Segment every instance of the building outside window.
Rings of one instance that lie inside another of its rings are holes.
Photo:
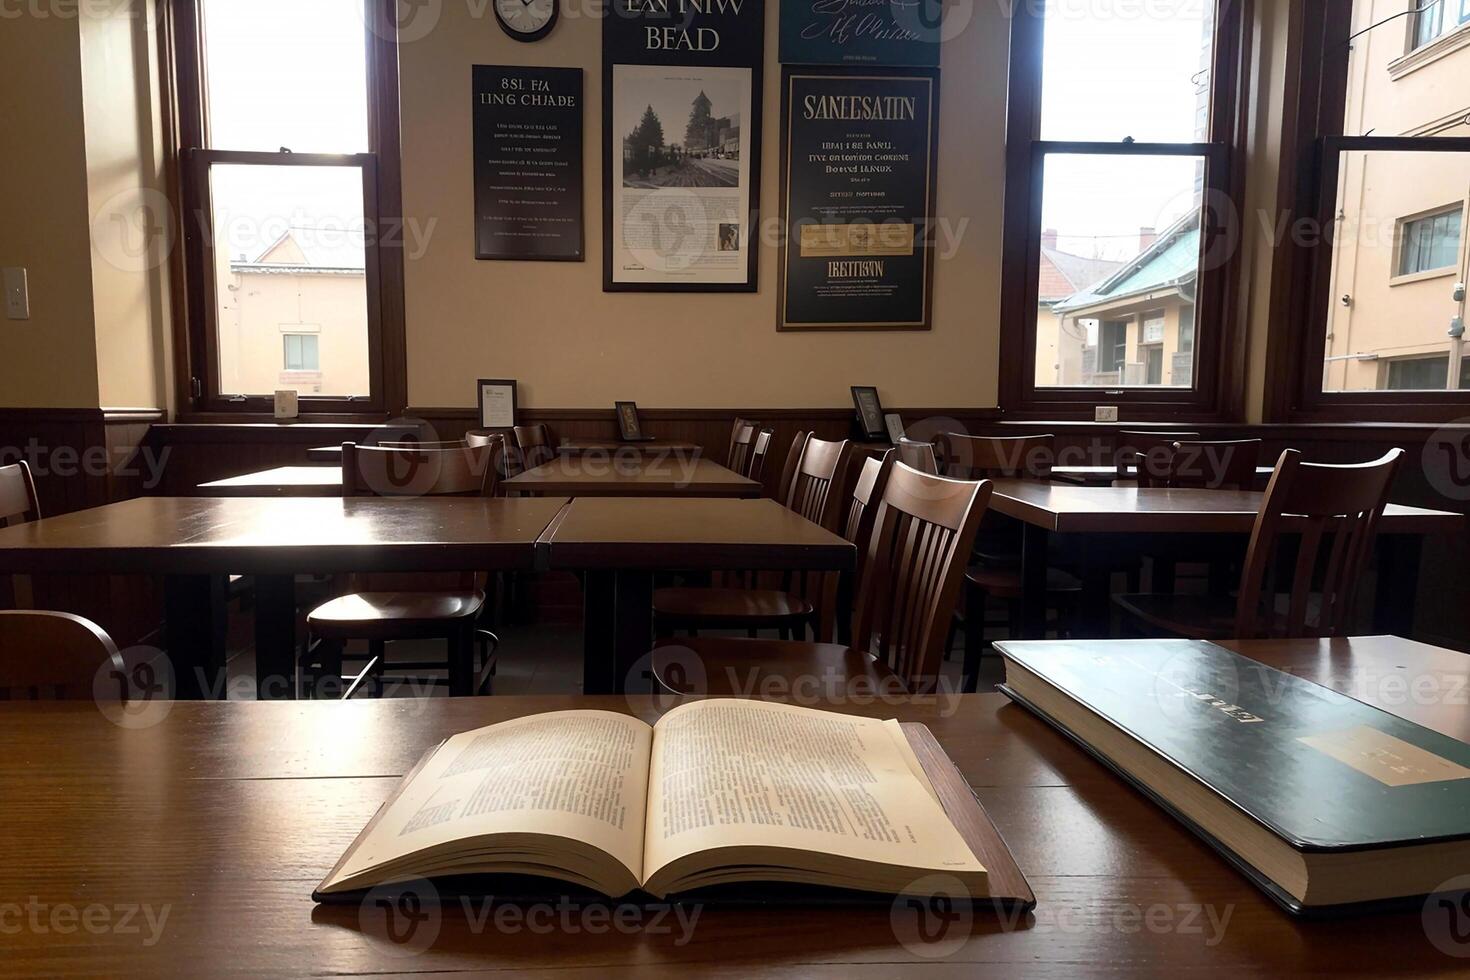
[[[1470,22],[1470,0],[1439,0],[1416,15],[1414,42],[1415,49],[1422,47]],[[1413,0],[1421,5],[1420,0]]]
[[[1398,274],[1402,276],[1443,269],[1452,269],[1458,264],[1462,223],[1462,205],[1452,210],[1421,218],[1403,221]]]

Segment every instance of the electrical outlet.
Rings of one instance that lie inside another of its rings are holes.
[[[6,316],[9,320],[29,320],[29,306],[27,269],[19,267],[8,267],[3,270],[3,282]]]
[[[1117,406],[1095,406],[1095,422],[1104,423],[1115,423],[1119,421],[1119,410]]]

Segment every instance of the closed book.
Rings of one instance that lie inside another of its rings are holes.
[[[1172,813],[1292,912],[1330,914],[1417,905],[1470,865],[1470,745],[1207,642],[1172,640],[998,643],[1006,660],[1005,693],[1052,724]]]

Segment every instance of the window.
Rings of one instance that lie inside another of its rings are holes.
[[[1288,113],[1296,119],[1284,138],[1280,200],[1287,210],[1286,234],[1275,254],[1273,279],[1283,284],[1272,299],[1265,419],[1270,422],[1394,421],[1445,422],[1463,417],[1470,408],[1459,341],[1451,335],[1452,326],[1466,317],[1466,300],[1456,285],[1467,278],[1465,201],[1470,189],[1470,124],[1465,115],[1465,93],[1470,90],[1470,61],[1457,55],[1419,63],[1409,75],[1392,70],[1404,52],[1404,18],[1389,19],[1382,0],[1323,0],[1293,13],[1290,42],[1299,45],[1301,65],[1285,84],[1297,100]],[[1460,24],[1467,7],[1459,0],[1436,5],[1450,21],[1430,21],[1438,32]],[[1410,25],[1426,30],[1424,18],[1416,14]]]
[[[1458,205],[1454,210],[1435,215],[1402,222],[1402,228],[1398,274],[1402,276],[1442,269],[1452,269],[1458,265],[1463,210]]]
[[[271,393],[295,380],[282,371],[316,374],[300,388],[302,413],[357,415],[402,408],[402,279],[397,130],[396,57],[393,0],[169,0],[165,33],[173,39],[172,75],[179,94],[173,134],[180,148],[183,228],[183,347],[188,351],[189,389],[183,396],[196,412],[269,412]],[[311,323],[311,334],[282,331],[281,323]]]
[[[1470,23],[1470,0],[1413,0],[1410,6],[1417,5],[1423,8],[1415,16],[1414,48],[1422,47],[1465,24]]]
[[[1238,95],[1242,5],[1228,0],[1161,0],[1134,16],[1119,16],[1114,4],[1091,0],[1050,0],[1014,6],[1007,153],[1002,360],[1028,367],[1002,376],[1001,406],[1020,417],[1091,417],[1104,388],[1108,401],[1153,406],[1160,415],[1216,413],[1234,397],[1224,383],[1238,352],[1223,355],[1236,275]],[[1059,366],[1038,376],[1033,367],[1042,361]]]
[[[320,370],[319,337],[315,335],[288,334],[283,336],[284,344],[284,371],[308,371],[315,372]]]

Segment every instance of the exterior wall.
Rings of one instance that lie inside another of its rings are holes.
[[[229,393],[269,394],[278,389],[295,389],[301,393],[338,395],[365,394],[369,370],[366,341],[367,323],[363,274],[303,274],[235,272],[226,281],[232,284],[220,314],[222,387]],[[317,335],[320,371],[285,371],[283,336],[294,333]]]
[[[1332,288],[1333,303],[1323,384],[1329,390],[1356,390],[1386,387],[1390,360],[1427,355],[1448,356],[1450,385],[1458,383],[1461,346],[1447,335],[1453,316],[1465,317],[1466,302],[1453,299],[1454,285],[1467,279],[1466,237],[1470,234],[1470,155],[1352,154],[1345,156],[1339,187],[1340,222]],[[1350,134],[1468,136],[1470,130],[1470,52],[1470,33],[1463,30],[1407,57],[1412,18],[1404,18],[1368,33],[1354,43],[1345,128]],[[1461,213],[1460,247],[1454,266],[1411,276],[1398,276],[1403,219],[1457,205]],[[1358,0],[1356,14],[1359,28],[1404,10],[1403,0]]]

